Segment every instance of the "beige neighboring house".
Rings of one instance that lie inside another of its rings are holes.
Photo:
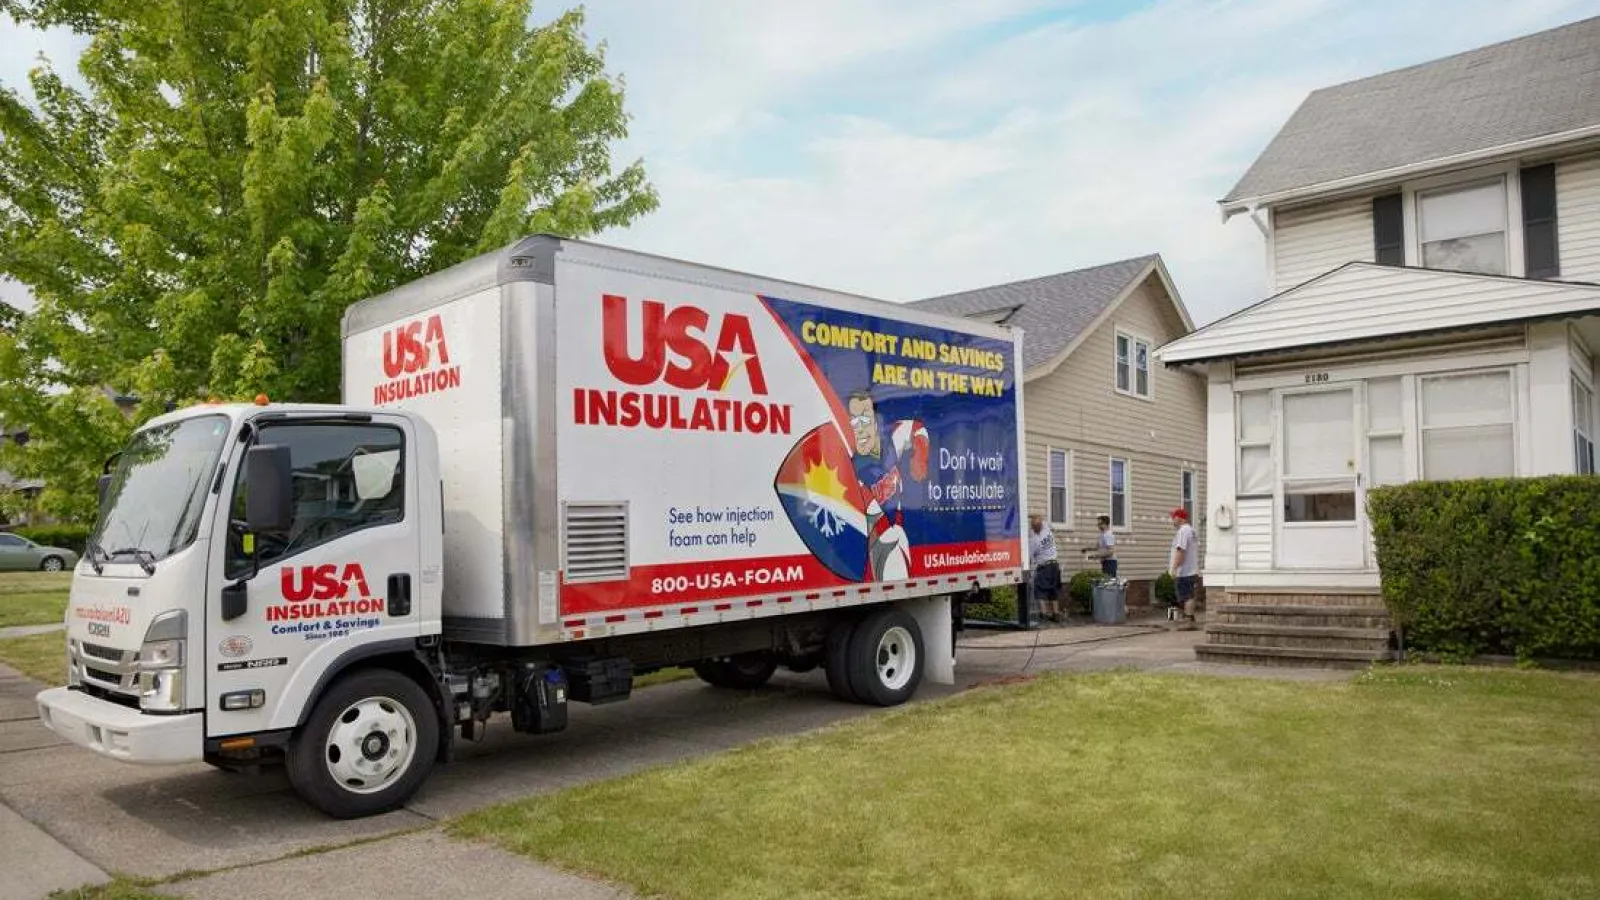
[[[1600,351],[1600,17],[1311,93],[1220,204],[1224,217],[1247,216],[1263,231],[1272,296],[1158,350],[1163,365],[1209,377],[1211,511],[1203,576],[1214,593],[1201,656],[1217,660],[1357,664],[1390,656],[1390,641],[1366,502],[1368,488],[1412,481],[1595,473]]]
[[[1023,329],[1023,414],[1027,436],[1028,508],[1048,516],[1060,546],[1064,576],[1098,564],[1084,562],[1079,548],[1094,546],[1099,515],[1112,516],[1122,579],[1130,581],[1129,602],[1146,602],[1151,581],[1165,571],[1172,532],[1168,514],[1180,505],[1190,510],[1198,531],[1205,508],[1206,390],[1202,376],[1154,364],[1153,349],[1193,331],[1192,322],[1159,255],[1149,255],[1055,275],[919,301],[912,305],[946,314],[1007,324]]]

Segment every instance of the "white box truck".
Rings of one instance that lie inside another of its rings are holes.
[[[544,734],[566,727],[568,703],[624,700],[637,673],[688,665],[711,686],[758,687],[778,668],[824,668],[832,691],[845,700],[888,706],[908,699],[922,679],[953,679],[951,598],[1024,578],[1020,333],[1004,327],[586,243],[538,235],[352,306],[344,316],[343,405],[200,404],[150,420],[106,467],[99,519],[73,581],[67,618],[68,684],[38,694],[41,720],[71,741],[127,763],[205,762],[240,770],[282,764],[302,797],[331,816],[362,816],[400,806],[460,738],[479,738],[492,714],[507,712],[515,730]]]

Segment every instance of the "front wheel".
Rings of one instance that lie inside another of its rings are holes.
[[[409,677],[387,669],[367,669],[342,678],[322,696],[287,750],[287,774],[296,791],[313,806],[335,818],[357,818],[397,809],[417,790],[432,768],[440,736],[436,715],[427,693]]]
[[[64,570],[64,560],[58,556],[46,556],[41,564],[41,571],[48,572],[54,573]]]

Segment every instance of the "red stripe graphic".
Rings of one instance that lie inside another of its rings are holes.
[[[637,610],[690,601],[698,605],[678,610],[683,615],[693,614],[706,602],[722,600],[744,603],[752,595],[770,594],[782,590],[806,589],[805,599],[818,600],[826,593],[834,597],[870,593],[878,587],[846,583],[809,554],[638,566],[631,570],[629,580],[603,583],[562,584],[559,608],[564,616]],[[995,570],[1015,569],[1021,565],[1020,543],[1014,539],[1007,541],[945,544],[911,548],[911,574],[930,587],[941,579],[952,584]],[[894,582],[909,587],[914,581]]]

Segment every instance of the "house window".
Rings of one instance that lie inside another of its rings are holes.
[[[1052,525],[1070,527],[1069,485],[1070,464],[1068,451],[1048,447],[1048,493],[1049,519]]]
[[[1113,528],[1128,528],[1129,518],[1128,510],[1129,506],[1128,460],[1112,457],[1110,461],[1110,517]]]
[[[1593,392],[1574,376],[1572,383],[1573,413],[1575,453],[1575,470],[1577,474],[1595,474],[1594,413]]]
[[[1269,392],[1239,393],[1237,406],[1239,461],[1238,496],[1264,496],[1273,493],[1273,479],[1271,403]]]
[[[1368,480],[1372,486],[1399,484],[1406,481],[1403,442],[1404,433],[1401,378],[1396,377],[1372,380],[1367,383]]]
[[[1147,398],[1151,397],[1151,374],[1150,369],[1151,345],[1149,341],[1118,332],[1115,337],[1115,383],[1117,392]]]
[[[1468,372],[1420,378],[1422,476],[1430,481],[1486,477],[1507,477],[1515,475],[1514,418],[1511,376],[1506,370]]]
[[[1191,470],[1183,470],[1181,474],[1180,497],[1180,506],[1186,512],[1191,523],[1195,521],[1196,489],[1196,473]]]
[[[1503,177],[1491,181],[1420,193],[1417,197],[1420,255],[1424,267],[1500,275],[1508,272],[1507,212],[1506,189]]]

